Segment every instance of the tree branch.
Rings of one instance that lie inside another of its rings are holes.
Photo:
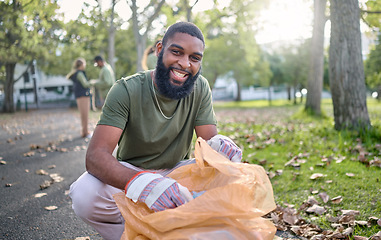
[[[362,13],[375,14],[381,14],[381,11],[375,11],[361,10]]]

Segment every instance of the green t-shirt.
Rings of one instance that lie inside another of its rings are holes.
[[[109,64],[108,63],[104,63],[104,65],[101,69],[99,74],[99,78],[97,82],[96,81],[95,86],[99,91],[99,92],[103,99],[104,98],[106,97],[109,90],[114,83],[115,82],[115,78],[113,70]]]
[[[160,107],[165,115],[169,117],[173,115],[173,118],[169,120],[163,117],[157,105],[152,86],[152,81],[149,70],[117,81],[110,90],[105,102],[98,125],[110,125],[124,130],[119,141],[119,146],[117,154],[117,158],[122,161],[126,161],[135,166],[147,169],[157,169],[172,168],[178,162],[188,157],[190,150],[195,126],[216,124],[215,116],[212,104],[212,100],[210,88],[206,79],[201,76],[196,80],[193,92],[185,98],[178,100],[169,99],[162,96],[156,91],[157,97]]]

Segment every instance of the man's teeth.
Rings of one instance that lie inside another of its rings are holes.
[[[173,71],[173,73],[177,76],[182,78],[186,76],[186,74],[183,74],[176,71]]]

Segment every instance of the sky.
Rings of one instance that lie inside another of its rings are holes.
[[[260,23],[260,27],[256,36],[256,39],[259,44],[264,43],[282,40],[288,40],[310,38],[312,35],[312,25],[313,13],[311,8],[312,0],[272,0],[269,8],[263,10],[259,16]],[[65,17],[65,21],[76,19],[81,10],[84,0],[59,0],[58,3],[61,7],[61,12],[63,12]],[[120,0],[116,6],[116,10],[120,16],[124,16],[128,18],[131,12],[125,0]],[[202,0],[197,3],[195,11],[199,11],[208,9],[212,6],[210,1]],[[101,2],[104,9],[109,8],[111,0],[102,0]],[[88,3],[96,5],[95,0],[87,0]],[[173,2],[177,0],[169,0]]]

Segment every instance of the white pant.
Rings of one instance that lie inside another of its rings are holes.
[[[70,196],[72,200],[72,207],[77,216],[78,216],[85,222],[91,226],[106,240],[119,240],[124,230],[124,220],[114,200],[112,195],[121,192],[121,190],[104,183],[92,175],[85,171],[70,187]],[[193,159],[189,160],[185,160],[178,163],[173,169],[169,170],[155,171],[165,176],[170,173],[174,169],[178,167],[192,163],[194,163]],[[120,163],[127,167],[139,171],[144,170],[124,162]]]

